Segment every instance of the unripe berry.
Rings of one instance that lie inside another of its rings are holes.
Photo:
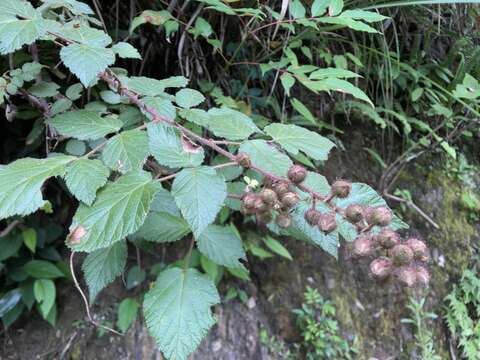
[[[372,240],[368,237],[363,236],[359,236],[353,241],[352,246],[352,256],[356,258],[367,256],[369,256],[373,251],[373,244]]]
[[[422,241],[416,238],[410,238],[406,240],[405,245],[409,246],[412,249],[414,258],[418,260],[424,261],[426,257],[427,253],[427,248],[426,244]]]
[[[416,283],[417,279],[417,273],[415,269],[409,266],[403,266],[396,271],[396,275],[399,281],[403,284],[409,287],[413,287]]]
[[[393,217],[392,213],[388,208],[384,207],[377,207],[373,208],[368,208],[365,214],[366,219],[369,224],[383,227],[389,225],[391,222]]]
[[[257,212],[263,212],[267,210],[268,209],[268,205],[263,201],[261,197],[257,197],[255,200],[254,204],[254,208],[256,211]]]
[[[325,214],[321,214],[318,224],[318,228],[323,232],[327,234],[331,233],[333,231],[337,228],[336,218],[334,213],[323,213]]]
[[[261,191],[260,195],[263,200],[266,204],[270,205],[274,204],[277,200],[277,194],[272,189],[266,188]]]
[[[296,184],[298,184],[304,181],[307,175],[307,170],[302,166],[298,165],[294,165],[289,168],[287,175],[289,179],[289,180]]]
[[[289,208],[290,208],[297,204],[299,200],[299,196],[295,193],[291,192],[287,192],[281,196],[281,202],[284,207]]]
[[[287,214],[278,214],[275,220],[277,225],[281,228],[288,228],[291,224],[291,219],[289,215]]]
[[[379,280],[382,280],[386,278],[391,274],[393,269],[393,265],[392,261],[388,258],[382,257],[383,258],[378,258],[372,261],[370,265],[370,270],[373,277]]]
[[[284,182],[277,182],[272,185],[273,190],[276,192],[278,197],[280,197],[284,194],[290,191],[288,183]]]
[[[258,197],[256,194],[252,193],[245,193],[242,198],[242,204],[246,209],[253,208],[255,205],[255,201],[256,201]]]
[[[390,229],[386,228],[383,228],[378,235],[378,242],[382,247],[386,249],[390,249],[392,248],[399,243],[400,239],[400,237],[398,233]]]
[[[256,213],[256,211],[254,207],[250,208],[245,207],[243,204],[240,207],[240,211],[245,215],[251,215]]]
[[[413,259],[413,252],[410,247],[404,244],[398,244],[392,248],[390,253],[393,261],[395,265],[399,266],[402,265],[406,265],[410,263]]]
[[[337,180],[332,184],[331,189],[332,195],[333,195],[339,198],[347,198],[351,191],[351,186],[352,186],[350,182],[343,180]]]
[[[245,168],[247,168],[251,166],[251,162],[248,154],[241,152],[236,155],[236,162],[241,166]]]
[[[318,224],[321,214],[320,212],[314,209],[310,209],[305,212],[304,217],[307,223],[310,225],[314,226]]]
[[[416,274],[416,283],[417,283],[424,286],[428,285],[428,284],[430,280],[430,275],[428,271],[422,266],[418,266],[415,268]]]
[[[267,211],[265,212],[261,212],[256,214],[256,221],[259,223],[263,223],[265,224],[270,222],[273,218],[271,213],[269,212],[271,211]]]
[[[364,210],[363,206],[356,204],[350,204],[346,209],[345,215],[348,221],[355,224],[362,220],[364,216]]]

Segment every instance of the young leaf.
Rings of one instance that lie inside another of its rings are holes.
[[[292,261],[293,259],[291,255],[287,249],[277,240],[273,238],[270,236],[264,236],[263,240],[267,247],[275,253],[287,259]]]
[[[93,83],[97,79],[97,75],[115,62],[115,55],[113,50],[107,48],[74,43],[62,48],[60,52],[60,58],[68,69],[77,76],[84,86],[87,87]]]
[[[329,2],[328,0],[314,0],[311,6],[311,14],[313,17],[317,17],[324,14],[327,10]]]
[[[202,167],[183,169],[176,177],[172,186],[172,194],[183,216],[190,226],[197,238],[215,219],[223,204],[226,197],[226,184],[224,178],[218,175],[213,168],[202,166]]]
[[[126,241],[122,240],[106,248],[97,250],[88,255],[82,265],[82,268],[89,291],[90,303],[93,303],[98,293],[109,284],[118,276],[122,273],[125,267],[127,258],[127,248]]]
[[[116,171],[123,173],[138,169],[142,167],[149,153],[148,138],[145,131],[135,129],[122,132],[109,139],[104,149],[103,149],[101,158],[105,165]]]
[[[85,251],[89,252],[110,246],[138,230],[146,218],[151,203],[157,191],[161,188],[160,184],[152,180],[151,175],[138,169],[122,176],[115,183],[108,183],[99,193],[96,200],[90,207],[83,204],[79,206],[70,226],[70,246],[76,251]]]
[[[373,103],[365,93],[360,89],[347,81],[341,79],[333,78],[327,78],[320,81],[322,87],[325,87],[325,90],[330,90],[342,92],[350,94],[355,97],[368,103],[373,107],[374,107]]]
[[[145,317],[148,329],[166,358],[178,360],[185,360],[198,346],[210,327],[216,322],[211,313],[210,307],[220,302],[219,296],[214,284],[210,278],[200,274],[196,269],[187,269],[171,268],[162,272],[157,279],[153,288],[147,293],[143,304]]]
[[[118,310],[118,315],[117,326],[124,334],[136,319],[139,306],[139,304],[137,300],[133,298],[125,298],[120,304]]]
[[[98,160],[80,159],[67,166],[66,176],[64,176],[67,187],[78,200],[82,201],[88,205],[91,205],[95,198],[97,190],[105,184],[109,175],[109,170]]]
[[[75,158],[62,155],[44,159],[23,158],[0,168],[0,220],[15,215],[27,215],[44,206],[45,202],[42,197],[41,188],[43,184],[48,178],[56,176],[62,176],[65,171],[65,166]]]
[[[112,46],[112,49],[119,57],[123,58],[142,59],[141,55],[140,54],[137,49],[130,44],[125,42],[120,42]]]
[[[21,0],[2,0],[0,3],[0,54],[4,55],[15,51],[19,49],[24,45],[30,45],[45,34],[50,28],[55,25],[54,21],[43,19],[40,12],[33,8],[30,2]]]
[[[291,88],[295,83],[295,78],[291,75],[287,73],[285,73],[280,76],[281,83],[284,88],[285,92],[289,97]]]
[[[189,226],[183,218],[172,215],[166,212],[150,212],[141,228],[135,234],[147,240],[157,242],[171,242],[179,240],[189,233],[191,231]]]
[[[290,13],[293,18],[305,18],[306,12],[306,10],[304,6],[300,0],[293,0],[290,2],[289,11]]]
[[[347,10],[341,13],[339,16],[340,17],[350,18],[356,20],[362,20],[369,23],[382,21],[388,19],[388,17],[382,15],[376,12],[368,11],[357,9],[355,10]]]
[[[253,132],[261,132],[249,117],[242,113],[228,108],[214,108],[208,111],[209,119],[208,127],[216,136],[230,140],[242,140],[248,138]]]
[[[77,110],[63,113],[48,120],[48,124],[50,125],[58,132],[62,135],[76,138],[80,140],[95,140],[103,137],[108,134],[120,130],[123,124],[120,120],[112,117],[102,117],[98,112],[86,110]]]
[[[26,247],[33,253],[35,253],[37,244],[37,233],[35,229],[33,228],[29,228],[22,231],[22,233],[23,241]]]
[[[149,123],[147,129],[150,151],[157,161],[161,164],[172,168],[191,167],[200,166],[204,159],[204,151],[202,147],[193,145],[188,139],[181,138],[178,130],[171,126],[161,123]]]
[[[37,279],[34,284],[34,295],[36,300],[39,304],[40,309],[43,317],[46,317],[54,305],[55,301],[56,294],[56,290],[55,285],[53,281],[49,279]]]
[[[216,225],[211,225],[206,228],[198,238],[198,248],[201,253],[217,264],[235,268],[240,267],[243,265],[238,261],[241,259],[245,260],[246,256],[241,240],[238,235],[237,231],[234,230],[231,225],[224,227]]]
[[[205,97],[199,91],[191,89],[181,89],[181,90],[177,92],[175,96],[176,100],[176,102],[180,107],[188,109],[192,107],[194,107],[202,103],[205,99]]]
[[[292,162],[289,157],[278,151],[275,147],[270,145],[264,140],[252,140],[243,143],[240,147],[239,152],[243,152],[248,154],[253,164],[278,176],[285,176],[292,164]]]
[[[333,142],[315,132],[306,129],[295,125],[288,125],[276,123],[267,126],[264,130],[269,135],[287,151],[295,155],[296,155],[301,151],[315,160],[326,160],[330,151],[335,145]]]

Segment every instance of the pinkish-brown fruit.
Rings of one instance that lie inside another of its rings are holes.
[[[323,232],[327,234],[332,232],[333,231],[337,228],[336,218],[335,217],[335,213],[322,213],[318,222],[318,228]]]
[[[263,200],[266,204],[271,205],[275,203],[278,199],[276,192],[271,189],[268,188],[264,188],[260,193],[260,195]]]
[[[304,217],[307,223],[310,225],[314,226],[318,224],[321,214],[320,212],[314,209],[310,209],[305,212]]]
[[[409,287],[413,287],[416,284],[417,280],[417,274],[416,269],[410,266],[404,266],[402,267],[397,269],[396,274],[397,277],[400,282],[401,283]]]
[[[331,189],[332,195],[333,195],[339,198],[346,198],[350,194],[352,186],[350,182],[343,180],[337,180],[332,184]]]
[[[291,217],[287,214],[278,214],[275,220],[277,225],[281,228],[288,228],[291,224]]]
[[[366,219],[369,224],[383,227],[389,225],[392,221],[393,217],[392,213],[388,208],[384,207],[377,207],[373,208],[368,208],[365,214]]]
[[[261,197],[257,196],[254,203],[254,208],[256,211],[257,212],[263,212],[267,210],[268,209],[268,205],[263,201]]]
[[[254,208],[255,204],[256,201],[258,197],[257,194],[253,193],[245,193],[242,197],[242,204],[245,208],[249,209],[250,208]]]
[[[269,212],[271,211],[267,211],[265,212],[261,212],[256,214],[256,221],[259,223],[267,224],[267,223],[271,222],[273,218],[271,213]]]
[[[427,286],[430,280],[430,273],[422,266],[417,266],[416,268],[415,266],[416,276],[416,283],[423,286]]]
[[[298,203],[299,199],[299,196],[295,193],[291,192],[287,192],[281,196],[281,202],[284,207],[289,208],[293,207],[294,206]]]
[[[377,237],[379,245],[386,249],[390,249],[392,248],[400,242],[400,237],[398,233],[390,229],[386,228],[385,228],[380,231],[380,232]]]
[[[373,277],[379,280],[382,280],[386,278],[391,274],[393,269],[393,264],[392,262],[389,258],[383,257],[382,258],[378,258],[372,261],[370,265],[370,270]]]
[[[345,215],[348,221],[355,224],[362,220],[364,216],[364,210],[363,206],[356,204],[351,204],[346,208]]]
[[[285,182],[277,182],[272,185],[273,190],[275,191],[278,197],[280,197],[286,193],[289,192],[289,184]]]
[[[241,152],[236,155],[236,162],[241,166],[245,168],[247,168],[251,166],[251,162],[248,154]]]
[[[409,246],[412,250],[413,251],[414,259],[422,261],[427,257],[427,248],[426,244],[422,241],[416,238],[410,238],[406,240],[405,245]]]
[[[368,256],[372,254],[374,247],[371,238],[364,236],[359,236],[353,241],[352,246],[352,256],[356,258]]]
[[[410,247],[404,244],[398,244],[391,249],[390,254],[394,264],[398,266],[405,265],[409,264],[413,259],[413,252]]]
[[[302,166],[298,165],[294,165],[289,168],[287,175],[289,179],[289,180],[296,184],[298,184],[304,181],[307,175],[307,170]]]

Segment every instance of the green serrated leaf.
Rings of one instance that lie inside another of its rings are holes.
[[[147,240],[157,242],[171,242],[179,240],[189,233],[191,231],[187,222],[179,216],[176,216],[166,212],[150,212],[141,228],[137,231],[136,235]]]
[[[123,58],[142,59],[141,55],[140,54],[137,49],[130,44],[125,42],[120,42],[112,46],[112,49],[119,57]]]
[[[149,141],[150,152],[161,165],[167,166],[172,168],[191,167],[195,167],[201,165],[204,159],[204,151],[202,147],[194,145],[187,139],[181,138],[178,130],[171,126],[161,123],[151,123],[147,125],[147,130]]]
[[[129,89],[138,93],[142,95],[149,96],[157,96],[165,94],[165,89],[173,87],[175,88],[180,87],[185,87],[188,83],[188,79],[184,77],[180,76],[176,76],[160,80],[146,77],[132,77],[127,80],[126,85]]]
[[[104,163],[113,170],[124,173],[141,168],[149,154],[148,138],[145,131],[135,129],[122,132],[109,139],[104,149],[103,149],[101,158]]]
[[[23,158],[0,168],[0,219],[6,218],[15,215],[27,215],[44,206],[45,202],[42,197],[41,189],[43,184],[48,178],[56,176],[62,176],[65,171],[65,166],[76,158],[62,155],[44,159]]]
[[[109,284],[118,276],[123,272],[126,264],[127,256],[127,248],[126,241],[122,240],[115,243],[109,247],[91,252],[85,259],[82,265],[82,268],[89,291],[90,303],[93,303],[99,292]]]
[[[196,90],[192,89],[181,89],[181,90],[177,92],[175,96],[176,100],[176,102],[180,107],[188,109],[192,107],[194,107],[200,104],[204,101],[205,101],[205,96],[204,98],[203,94]]]
[[[333,142],[315,132],[306,129],[295,125],[289,125],[274,123],[263,129],[270,136],[287,151],[296,156],[300,150],[315,160],[326,160],[330,151],[335,145]]]
[[[224,178],[218,175],[213,168],[203,166],[201,167],[184,169],[179,172],[174,181],[172,187],[172,194],[183,216],[190,226],[196,238],[214,221],[216,216],[222,207],[226,197],[226,184]]]
[[[55,128],[61,135],[73,137],[82,140],[95,140],[103,137],[108,134],[120,130],[123,124],[120,120],[112,117],[102,117],[98,112],[86,110],[79,110],[77,111],[71,111],[56,116],[48,120],[48,124]]]
[[[73,219],[70,228],[70,246],[76,251],[85,251],[89,252],[110,246],[138,230],[146,218],[151,203],[157,191],[161,188],[159,183],[153,181],[150,174],[140,170],[136,170],[122,176],[115,183],[108,183],[99,193],[94,203],[90,206],[80,205]]]
[[[77,76],[84,86],[87,87],[95,83],[98,74],[102,72],[109,66],[115,62],[115,55],[113,50],[102,47],[91,46],[87,45],[74,43],[62,48],[60,52],[60,58],[68,69]]]
[[[232,227],[231,225],[226,227],[215,225],[209,225],[198,238],[197,241],[198,248],[201,253],[217,264],[234,268],[242,266],[239,260],[241,259],[246,260],[246,255],[242,246],[242,242],[237,233]]]
[[[96,193],[99,188],[106,184],[109,173],[109,169],[104,166],[100,160],[79,159],[68,166],[65,176],[64,176],[67,187],[78,200],[90,205],[92,204],[96,196]]]
[[[209,120],[208,125],[208,129],[213,132],[216,136],[230,140],[242,140],[247,138],[255,132],[261,132],[249,117],[238,111],[227,108],[215,108],[208,111]]]
[[[243,152],[248,154],[253,164],[261,168],[278,176],[286,176],[289,168],[293,164],[289,157],[278,151],[274,146],[270,145],[264,140],[252,140],[243,143],[239,148],[239,152]]]
[[[147,326],[151,334],[155,339],[164,356],[169,359],[184,360],[195,350],[209,329],[215,322],[210,309],[214,305],[219,303],[220,299],[214,284],[210,278],[200,274],[196,269],[186,269],[172,268],[162,272],[157,279],[153,288],[146,294],[143,306]]]

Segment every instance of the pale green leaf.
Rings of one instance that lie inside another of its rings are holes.
[[[45,202],[42,197],[41,189],[43,184],[48,178],[56,176],[63,176],[65,170],[65,166],[75,158],[68,156],[56,156],[51,158],[43,159],[23,158],[0,168],[0,220],[15,215],[27,215],[44,206]]]
[[[61,271],[52,263],[48,261],[44,260],[31,260],[22,267],[26,274],[36,279],[49,279],[58,278],[66,275]]]
[[[181,90],[177,92],[175,96],[176,100],[176,102],[180,107],[188,109],[189,108],[194,107],[202,103],[205,99],[205,98],[202,93],[196,90],[192,89],[181,89]]]
[[[270,236],[264,236],[263,240],[266,246],[272,251],[278,255],[279,255],[289,260],[294,260],[289,252],[279,241],[275,239]]]
[[[60,114],[48,120],[48,124],[52,126],[56,131],[62,135],[76,138],[80,140],[95,140],[103,137],[108,134],[119,131],[123,124],[119,119],[111,117],[103,117],[98,113],[94,111],[84,110],[79,110],[77,111],[72,111]]]
[[[243,143],[239,148],[239,152],[243,152],[248,154],[253,164],[261,168],[278,176],[286,176],[288,170],[293,164],[289,157],[277,150],[274,146],[270,145],[264,140],[252,140]]]
[[[374,107],[373,103],[367,95],[362,90],[348,82],[344,80],[336,78],[327,78],[320,81],[322,87],[325,87],[325,90],[330,90],[342,92],[350,94],[355,97],[368,103],[373,107]]]
[[[126,85],[129,89],[138,93],[142,95],[149,96],[156,96],[164,94],[166,88],[174,87],[175,88],[180,87],[184,87],[188,84],[188,80],[184,77],[180,76],[172,77],[160,80],[146,77],[132,77],[127,80]]]
[[[55,22],[50,20],[43,19],[40,12],[34,9],[30,2],[22,0],[2,0],[0,3],[0,54],[4,55],[15,51],[19,49],[24,45],[29,45],[33,43],[38,39],[44,35]]]
[[[176,217],[180,217],[181,213],[177,206],[173,197],[171,193],[167,190],[162,188],[158,191],[153,200],[151,204],[151,211],[160,212],[164,212]]]
[[[223,177],[219,176],[213,168],[202,166],[202,167],[183,169],[176,177],[172,186],[172,194],[183,216],[190,226],[196,238],[214,221],[216,216],[222,207],[227,194],[225,181]]]
[[[147,107],[155,109],[159,114],[166,117],[170,120],[174,120],[176,117],[176,109],[171,100],[161,97],[153,97],[147,96],[143,100]],[[142,109],[142,112],[152,121],[152,115],[147,111]]]
[[[130,44],[125,42],[120,42],[112,46],[112,49],[119,57],[123,58],[142,59],[141,55],[140,54],[137,49]]]
[[[301,102],[297,99],[293,97],[290,101],[295,110],[299,112],[305,119],[315,124],[316,123],[316,119],[315,118],[308,108]]]
[[[388,19],[388,17],[382,15],[376,12],[368,11],[357,9],[355,10],[347,10],[343,12],[339,15],[339,17],[350,18],[356,20],[362,20],[369,23],[382,21]]]
[[[150,152],[161,165],[167,166],[172,168],[189,167],[195,167],[202,164],[204,157],[204,151],[202,147],[193,145],[189,140],[183,138],[177,129],[171,126],[161,123],[149,123],[147,129],[149,141]]]
[[[35,253],[37,244],[37,233],[35,229],[33,228],[29,228],[22,231],[22,233],[23,241],[26,247],[33,253]]]
[[[304,6],[300,0],[291,0],[290,3],[289,9],[290,15],[294,18],[305,18],[306,12],[306,10]]]
[[[326,160],[330,151],[335,145],[333,142],[317,133],[295,125],[288,125],[276,123],[269,125],[263,130],[287,151],[295,155],[300,151],[304,152],[307,155],[316,160]]]
[[[324,14],[327,10],[329,4],[329,0],[314,0],[311,6],[311,15],[314,17],[316,17]]]
[[[137,300],[133,298],[125,298],[120,304],[118,309],[118,313],[117,326],[122,332],[126,332],[131,325],[136,319],[139,306],[139,304]]]
[[[173,242],[181,239],[191,231],[189,226],[184,219],[166,212],[150,212],[146,218],[145,222],[138,231],[136,235],[147,240],[157,242]]]
[[[98,48],[103,48],[109,45],[112,41],[111,37],[106,33],[102,30],[96,29],[89,26],[84,23],[70,22],[65,24],[61,31],[62,35],[66,38],[73,41],[73,42]]]
[[[239,260],[241,259],[246,260],[246,255],[242,246],[242,242],[238,235],[238,232],[230,226],[209,225],[197,239],[197,245],[200,252],[214,262],[219,265],[236,268],[242,266]]]
[[[284,88],[285,92],[289,97],[291,88],[295,83],[295,78],[291,75],[287,73],[285,73],[280,76],[281,83]]]
[[[362,31],[370,33],[379,33],[377,30],[370,26],[360,21],[355,20],[350,18],[336,17],[321,17],[316,20],[325,23],[338,25],[342,25],[350,28],[357,31]]]
[[[253,132],[261,132],[258,128],[248,116],[238,111],[227,108],[215,108],[208,111],[209,118],[208,129],[213,132],[216,136],[230,140],[242,140],[248,138]]]
[[[209,119],[209,115],[205,110],[199,109],[182,109],[179,111],[179,115],[189,121],[200,126],[207,127],[208,129]]]
[[[99,73],[103,72],[106,68],[114,63],[115,57],[113,50],[101,47],[87,45],[74,43],[62,48],[60,52],[60,58],[68,69],[77,76],[84,86],[87,87],[95,82]]]
[[[335,78],[356,78],[360,77],[359,75],[351,71],[343,69],[337,68],[321,68],[311,73],[309,76],[310,79],[315,80],[332,77]]]
[[[79,159],[67,166],[66,174],[64,176],[67,187],[78,200],[90,205],[91,205],[95,198],[97,190],[101,187],[106,184],[109,173],[109,169],[104,166],[100,160]]]
[[[82,268],[89,291],[90,303],[93,303],[98,293],[123,272],[126,264],[127,256],[127,246],[126,241],[119,241],[114,244],[106,248],[97,250],[90,253],[85,259],[82,265]]]
[[[149,153],[148,138],[145,131],[135,129],[122,132],[109,139],[102,153],[102,161],[113,170],[123,173],[133,170],[141,169]]]
[[[28,89],[28,92],[35,96],[40,97],[52,97],[58,94],[58,89],[61,87],[57,84],[52,82],[42,81],[42,82],[35,84]]]
[[[94,203],[90,206],[80,204],[70,226],[70,246],[76,251],[85,251],[89,252],[110,246],[138,230],[143,223],[148,213],[152,201],[157,191],[161,188],[159,183],[153,181],[150,174],[138,169],[122,176],[115,182],[107,184],[99,193]]]
[[[213,282],[209,277],[202,275],[195,269],[186,269],[172,268],[162,272],[157,279],[154,286],[145,296],[143,307],[147,326],[151,334],[155,339],[164,356],[168,359],[175,360],[185,360],[197,348],[201,341],[215,321],[210,308],[221,300]]]
[[[48,279],[39,279],[34,282],[33,291],[34,289],[34,295],[36,300],[39,304],[40,310],[43,316],[46,317],[52,308],[55,302],[56,292],[55,284],[52,280]]]

